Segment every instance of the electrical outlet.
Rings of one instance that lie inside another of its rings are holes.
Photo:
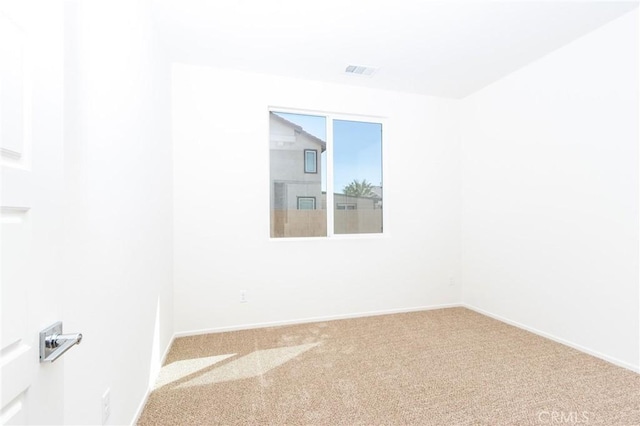
[[[455,283],[454,278],[453,276],[450,276],[449,282],[449,286],[454,286]]]
[[[240,303],[244,303],[248,302],[247,295],[247,294],[246,290],[241,290],[240,297]]]
[[[110,401],[110,390],[108,387],[107,390],[103,393],[102,398],[102,424],[105,425],[110,415],[111,410]]]

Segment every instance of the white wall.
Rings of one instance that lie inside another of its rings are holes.
[[[177,332],[240,327],[253,324],[294,321],[317,317],[338,316],[385,310],[398,310],[459,302],[459,286],[449,286],[450,275],[456,279],[459,268],[459,152],[457,126],[457,102],[427,97],[184,65],[174,65],[172,102],[174,153],[174,244],[175,326]],[[381,116],[386,118],[385,224],[386,235],[381,238],[325,239],[297,241],[269,241],[269,106]],[[240,290],[246,290],[249,302],[240,304]]]
[[[64,313],[65,330],[81,332],[85,335],[81,345],[65,354],[65,424],[101,424],[101,396],[107,388],[111,389],[111,416],[106,424],[128,424],[132,422],[172,334],[172,239],[170,109],[170,69],[154,39],[148,12],[144,3],[137,2],[69,2],[66,10],[65,119],[66,211],[67,256]]]
[[[637,9],[461,101],[463,190],[462,219],[462,259],[463,301],[469,305],[578,346],[629,367],[639,368],[638,202],[638,15]]]
[[[464,303],[557,337],[630,366],[638,366],[638,151],[637,13],[623,17],[461,102],[216,69],[176,65],[171,78],[143,3],[111,2],[108,6],[81,2],[68,8],[65,105],[66,231],[67,235],[64,329],[84,332],[83,344],[65,355],[65,423],[73,424],[100,423],[100,397],[106,388],[111,388],[111,425],[131,422],[173,333],[218,329],[383,311]],[[369,238],[269,241],[268,106],[385,116],[385,237]],[[461,241],[464,296],[459,293]],[[240,304],[240,290],[247,290],[249,303]],[[174,97],[169,99],[170,78]]]

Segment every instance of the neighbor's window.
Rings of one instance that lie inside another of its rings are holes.
[[[299,210],[315,210],[316,206],[316,198],[314,197],[298,197],[298,203],[297,201],[298,209]]]
[[[382,149],[382,124],[374,121],[359,121],[339,119],[329,115],[312,115],[271,111],[269,115],[270,119],[270,180],[271,238],[328,236],[338,234],[378,234],[383,232]]]
[[[342,203],[336,203],[336,209],[339,210],[354,210],[358,207],[357,206],[356,204]]]
[[[317,173],[317,150],[304,149],[304,161],[305,173]]]

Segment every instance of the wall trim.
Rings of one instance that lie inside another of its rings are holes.
[[[136,426],[145,407],[148,401],[148,399],[153,390],[153,385],[149,385],[135,413],[130,426]],[[163,355],[160,360],[160,367],[155,374],[156,376],[153,381],[155,384],[160,371],[166,360],[168,354],[174,342],[176,337],[175,333],[174,333],[164,351]]]
[[[603,360],[615,365],[632,371],[640,374],[640,365],[634,365],[583,346],[551,334],[509,319],[499,315],[494,314],[470,304],[464,302],[459,305],[475,312],[497,320],[535,334],[572,348],[587,354]]]
[[[357,313],[312,317],[290,320],[245,324],[234,326],[221,327],[178,332],[174,333],[176,338],[200,335],[261,328],[289,325],[293,325],[317,322],[321,322],[365,317],[424,311],[457,307],[462,307],[461,303],[444,304],[395,309],[361,312]]]

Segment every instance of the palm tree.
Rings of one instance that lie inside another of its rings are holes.
[[[364,178],[361,182],[355,179],[353,181],[343,188],[343,192],[345,195],[357,197],[371,197],[376,196],[372,189],[372,184],[368,182]]]

